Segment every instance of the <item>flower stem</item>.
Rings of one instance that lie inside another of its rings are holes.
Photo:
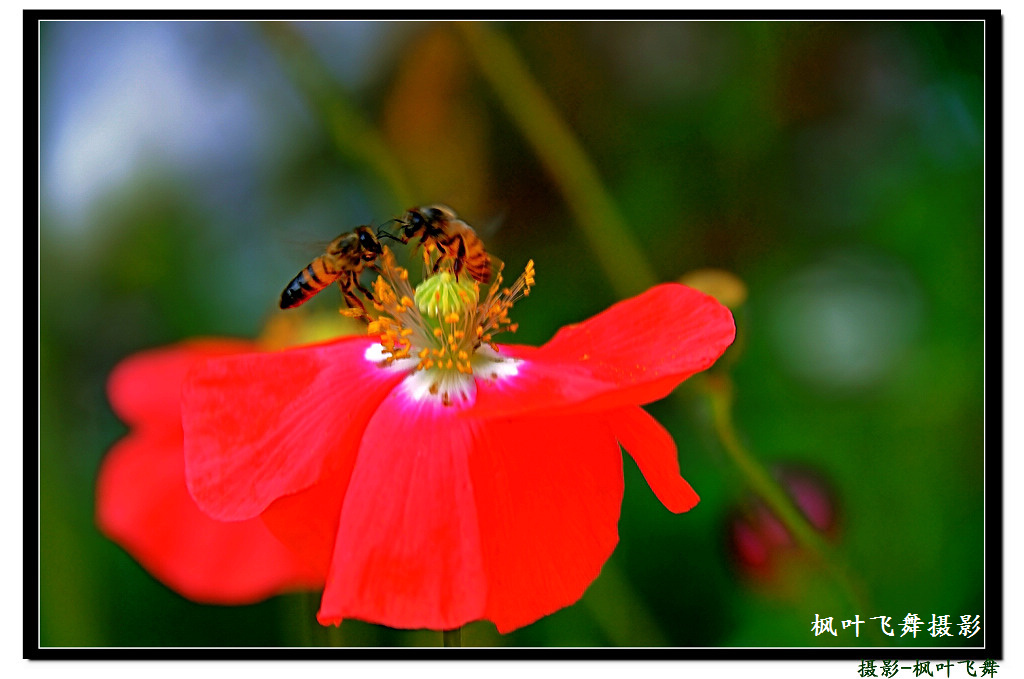
[[[317,622],[316,615],[319,604],[319,594],[315,592],[305,592],[296,596],[300,604],[300,613],[301,617],[304,622],[302,626],[303,631],[302,640],[304,646],[318,646],[323,645],[323,639],[325,636],[322,626]]]
[[[327,646],[335,647],[346,646],[345,635],[342,630],[340,625],[330,625],[326,627],[327,633]]]
[[[442,631],[442,639],[444,647],[462,647],[462,628],[459,627],[454,629]]]
[[[725,451],[740,471],[749,485],[761,498],[799,544],[814,556],[837,583],[846,599],[858,610],[869,610],[861,588],[851,577],[848,569],[796,505],[792,499],[766,469],[741,443],[733,422],[732,411],[734,396],[732,382],[728,376],[720,374],[705,374],[696,382],[700,385],[710,401],[714,429]]]
[[[532,146],[535,153],[559,187],[598,260],[609,275],[609,281],[621,297],[628,297],[654,285],[657,281],[655,274],[629,234],[625,222],[603,185],[597,171],[573,133],[533,77],[509,40],[499,31],[492,29],[482,22],[458,22],[458,26],[483,75],[489,82],[506,111]]]
[[[602,567],[599,578],[588,589],[581,602],[589,611],[594,621],[611,645],[628,647],[645,646],[670,646],[669,641],[661,632],[655,619],[645,606],[642,598],[632,585],[616,559],[612,557]],[[621,624],[623,620],[629,620],[629,625]]]
[[[403,209],[415,202],[411,185],[402,167],[381,135],[359,112],[299,31],[287,22],[262,22],[258,24],[267,41],[275,48],[288,74],[307,101],[310,108],[321,120],[340,155],[354,164],[369,170],[391,194],[389,198]]]

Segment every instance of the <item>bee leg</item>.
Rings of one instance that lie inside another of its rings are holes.
[[[359,299],[351,290],[343,290],[343,295],[348,306],[353,309],[357,309],[361,312],[359,317],[363,320],[368,323],[372,321],[372,319],[366,311],[365,307]]]
[[[348,307],[352,309],[357,309],[361,312],[359,317],[368,323],[372,320],[366,310],[363,304],[352,290],[353,284],[360,287],[357,281],[353,275],[350,273],[338,281],[339,288],[340,288],[344,299]]]
[[[458,238],[458,247],[456,250],[457,254],[455,259],[454,272],[457,281],[460,273],[466,261],[466,257],[467,253],[465,244],[465,240],[461,237]]]
[[[448,258],[452,259],[452,271],[457,281],[462,268],[466,253],[464,241],[461,237],[456,237],[456,239],[449,243],[446,249],[440,249],[442,256],[434,263],[433,272],[436,274],[443,259]],[[452,257],[447,253],[455,251],[456,255]],[[457,247],[455,241],[455,240],[457,240]]]
[[[376,302],[375,298],[371,291],[362,285],[356,276],[354,279],[355,286],[359,289],[370,302]]]
[[[464,260],[459,257],[454,258],[452,268],[456,281],[458,281],[459,275],[463,267]]]

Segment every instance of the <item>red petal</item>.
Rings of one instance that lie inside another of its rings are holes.
[[[121,361],[112,371],[107,384],[108,397],[114,411],[122,420],[131,425],[149,420],[161,420],[173,422],[176,428],[180,420],[180,400],[181,386],[187,373],[198,361],[208,357],[254,351],[256,344],[247,341],[228,339],[189,340],[177,345],[139,352]]]
[[[318,618],[324,625],[350,617],[400,628],[451,629],[481,617],[487,592],[481,561],[480,536],[468,458],[476,452],[474,423],[458,417],[456,409],[428,402],[413,406],[398,389],[382,404],[367,427],[343,505],[336,546]]]
[[[593,416],[490,419],[480,425],[482,436],[470,461],[488,584],[485,617],[493,622],[503,634],[578,601],[612,552],[618,540],[617,527],[623,490],[622,455],[603,418]]]
[[[279,498],[269,505],[260,516],[271,532],[294,552],[302,556],[307,563],[318,572],[324,573],[328,571],[336,540],[342,505],[357,456],[347,451],[340,450],[331,454],[325,462],[319,479],[314,485],[300,492]],[[351,442],[352,449],[358,446],[358,442]]]
[[[684,379],[711,366],[734,340],[735,328],[731,312],[711,297],[680,284],[666,284],[657,286],[634,298],[618,303],[587,321],[561,329],[552,340],[538,349],[518,346],[501,346],[501,353],[523,359],[516,377],[496,381],[479,380],[476,404],[472,413],[479,416],[496,416],[560,410],[564,412],[591,412],[650,402],[664,397]]]
[[[97,523],[104,534],[119,544],[161,582],[188,598],[205,603],[234,604],[252,603],[285,590],[319,587],[323,579],[307,568],[257,520],[229,523],[215,521],[201,512],[186,490],[180,423],[176,420],[148,421],[140,433],[130,435],[113,447],[101,466],[97,487]]]
[[[542,349],[546,356],[558,355],[574,360],[582,360],[585,355],[606,366],[608,375],[620,380],[629,378],[647,379],[646,371],[663,368],[660,372],[690,370],[697,365],[710,366],[734,339],[735,329],[731,312],[712,297],[692,288],[677,283],[667,283],[656,286],[637,296],[617,303],[584,322],[563,327]],[[635,363],[637,353],[652,356],[639,371]]]
[[[598,417],[476,420],[460,416],[457,409],[429,404],[412,406],[397,389],[371,420],[344,500],[335,553],[318,618],[326,625],[351,617],[400,628],[450,629],[482,617],[493,621],[505,633],[579,600],[615,547],[623,486],[621,452],[608,427]]]
[[[278,352],[245,354],[207,361],[192,372],[183,389],[182,420],[184,424],[186,472],[189,489],[201,508],[216,519],[235,520],[255,517],[277,498],[306,489],[316,482],[331,452],[354,451],[369,418],[382,398],[405,376],[401,371],[379,368],[364,356],[373,341],[360,337]]]
[[[621,409],[608,416],[617,439],[633,458],[648,483],[660,501],[672,512],[679,513],[687,511],[697,504],[699,497],[680,474],[676,447],[670,435],[656,420],[640,407]]]

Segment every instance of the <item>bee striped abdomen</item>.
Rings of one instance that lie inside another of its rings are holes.
[[[491,275],[491,263],[490,258],[484,248],[482,241],[473,234],[469,234],[470,238],[476,242],[471,244],[470,239],[466,239],[465,246],[466,250],[465,261],[465,268],[472,278],[481,283],[487,283]]]
[[[282,292],[280,302],[280,308],[285,309],[296,307],[306,302],[316,294],[333,283],[338,277],[338,272],[330,272],[323,256],[316,258],[291,281]]]

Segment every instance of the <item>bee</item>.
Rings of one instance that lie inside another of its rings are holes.
[[[378,237],[369,226],[361,226],[352,231],[341,234],[328,245],[325,253],[317,257],[293,278],[283,291],[280,300],[280,309],[293,308],[305,303],[319,292],[337,281],[348,308],[362,310],[362,317],[368,317],[364,306],[354,292],[357,287],[370,301],[374,301],[373,294],[359,283],[359,275],[365,267],[372,266],[383,251]]]
[[[442,262],[446,260],[452,260],[452,272],[457,277],[464,268],[472,278],[482,283],[486,283],[490,277],[492,268],[490,258],[484,247],[483,243],[470,226],[459,218],[451,208],[440,204],[409,209],[402,219],[396,220],[401,226],[400,242],[407,243],[412,239],[418,237],[427,250],[434,249],[441,255],[433,264],[433,273],[437,272]]]

